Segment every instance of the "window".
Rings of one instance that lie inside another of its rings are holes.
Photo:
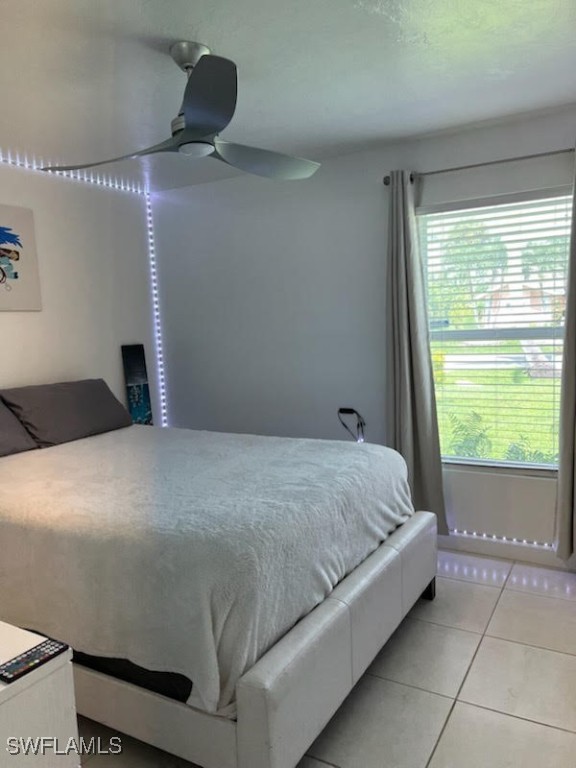
[[[570,196],[558,196],[519,202],[419,213],[419,225],[427,281],[430,335],[442,455],[447,459],[487,463],[553,467],[557,465],[563,329],[570,230]]]

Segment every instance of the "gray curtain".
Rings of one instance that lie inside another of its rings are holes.
[[[572,205],[572,221],[568,276],[561,390],[559,451],[559,466],[556,509],[555,544],[557,555],[564,560],[568,559],[575,550],[576,476],[576,193]]]
[[[439,533],[447,534],[437,416],[428,332],[428,324],[423,266],[418,247],[418,233],[414,206],[415,190],[414,175],[407,171],[393,171],[390,176],[390,205],[387,294],[387,370],[388,398],[386,403],[387,423],[387,444],[399,452],[406,460],[415,509],[432,511],[437,514]]]

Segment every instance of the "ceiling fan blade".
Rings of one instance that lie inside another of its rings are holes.
[[[215,139],[214,143],[215,151],[212,157],[219,159],[232,166],[247,172],[265,177],[281,180],[295,180],[308,178],[314,174],[321,165],[316,162],[279,153]]]
[[[82,170],[138,157],[164,152],[178,152],[179,143],[173,136],[170,139],[142,150],[126,155],[102,161],[87,164],[66,166],[52,166],[44,167],[40,170],[47,171],[69,171]]]
[[[237,96],[237,72],[236,65],[232,61],[222,57],[211,55],[204,55],[199,60],[189,76],[188,82],[185,90],[182,109],[185,119],[185,130],[199,138],[217,134],[229,124],[235,112]]]

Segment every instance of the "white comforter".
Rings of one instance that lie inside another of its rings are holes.
[[[413,513],[403,459],[392,450],[369,444],[249,436],[136,426],[59,446],[0,459],[0,618],[63,639],[77,649],[95,655],[126,658],[147,669],[182,673],[194,682],[189,704],[210,712],[233,715],[235,683],[276,640],[328,595],[334,586]]]

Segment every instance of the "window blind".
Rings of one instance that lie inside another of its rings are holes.
[[[418,217],[427,284],[430,336],[442,454],[444,458],[477,462],[552,467],[557,464],[562,349],[570,230],[571,197],[563,195],[512,202],[422,213]]]

